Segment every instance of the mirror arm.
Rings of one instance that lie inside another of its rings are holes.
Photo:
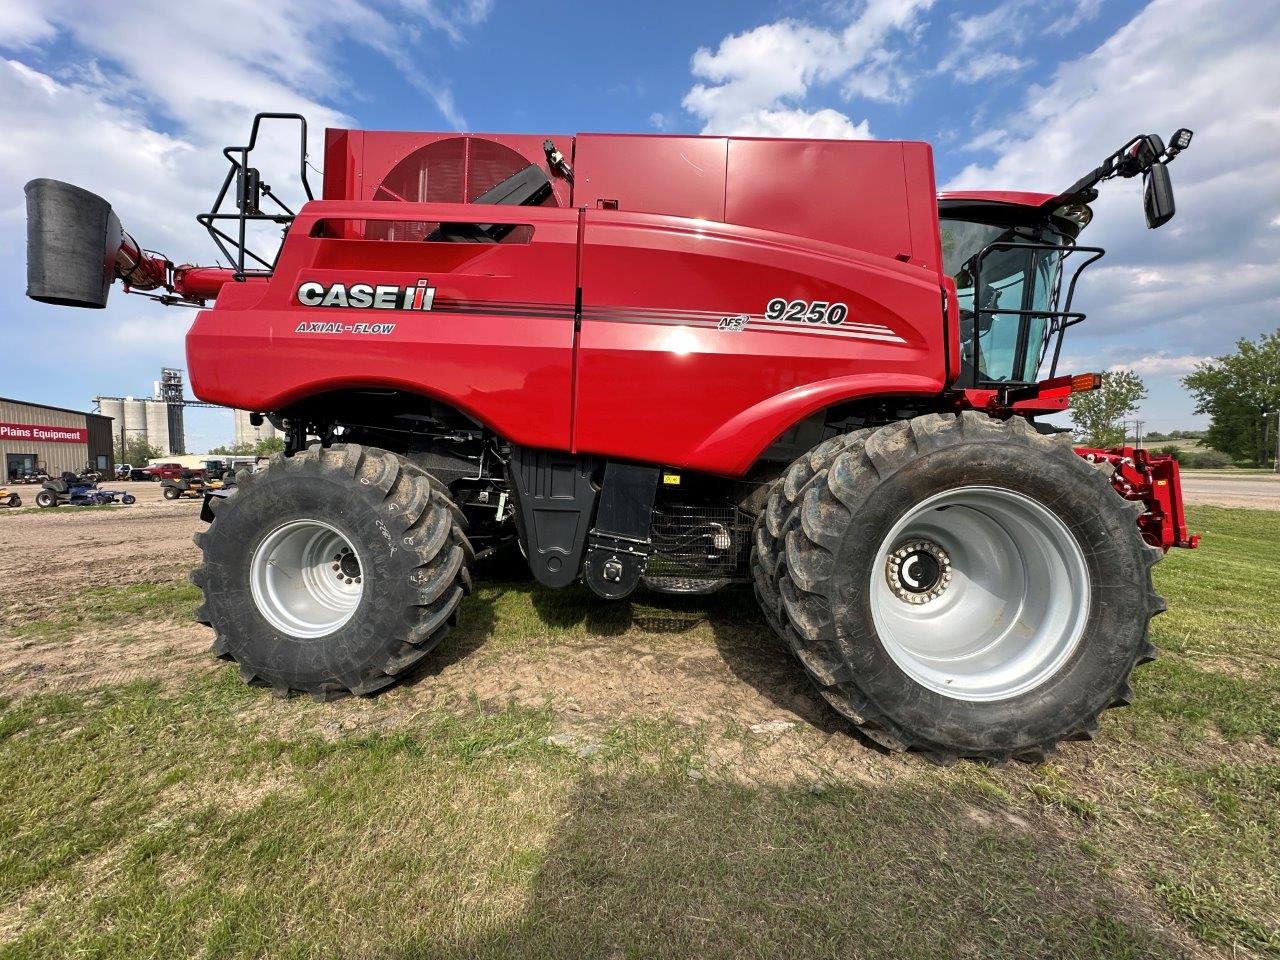
[[[1152,135],[1142,135],[1133,137],[1121,148],[1106,158],[1100,165],[1080,179],[1070,187],[1042,205],[1051,210],[1066,204],[1091,203],[1098,195],[1096,185],[1116,177],[1131,178],[1145,172],[1156,163],[1168,163],[1190,145],[1192,133],[1189,129],[1181,128],[1173,134],[1169,147],[1165,147],[1159,137]],[[1152,140],[1159,144],[1160,150],[1141,157],[1142,146]]]

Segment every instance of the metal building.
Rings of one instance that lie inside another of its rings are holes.
[[[108,473],[112,470],[113,424],[110,417],[58,407],[0,398],[0,458],[4,471],[0,483],[8,483],[41,470],[53,476],[65,471],[79,473],[89,466]]]

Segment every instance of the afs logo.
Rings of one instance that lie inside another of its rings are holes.
[[[432,309],[436,290],[426,278],[421,278],[413,285],[374,285],[363,283],[349,285],[342,283],[323,284],[315,281],[304,282],[296,290],[297,303],[307,307],[326,307],[368,309],[428,311]]]

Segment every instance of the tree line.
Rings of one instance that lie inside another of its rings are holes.
[[[1280,413],[1280,329],[1252,340],[1238,339],[1235,352],[1203,361],[1181,381],[1195,401],[1195,412],[1210,417],[1209,427],[1202,431],[1174,431],[1168,435],[1152,433],[1145,438],[1149,442],[1192,439],[1222,455],[1217,459],[1261,467],[1275,464]],[[1070,411],[1078,440],[1087,446],[1106,447],[1122,445],[1126,439],[1122,419],[1135,412],[1147,393],[1142,377],[1132,371],[1122,370],[1103,374],[1103,384],[1100,390],[1073,395]]]
[[[134,437],[126,438],[122,444],[118,439],[115,448],[117,462],[140,466],[165,456],[164,452],[151,443],[144,437]],[[231,447],[219,446],[209,451],[211,456],[244,456],[267,457],[284,450],[284,439],[279,437],[267,437],[252,443],[237,444]]]

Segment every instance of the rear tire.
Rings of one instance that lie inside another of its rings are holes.
[[[162,494],[164,499],[169,500],[177,499],[180,495],[181,491],[174,487],[164,487]]]
[[[371,694],[408,675],[441,641],[456,621],[463,596],[470,592],[469,566],[475,554],[462,529],[463,518],[443,487],[410,462],[387,451],[337,443],[325,449],[317,445],[291,457],[276,455],[265,469],[242,475],[235,496],[210,500],[215,516],[208,530],[195,536],[204,560],[190,578],[205,594],[196,618],[215,630],[214,654],[237,661],[244,681],[272,686],[280,695],[299,690],[325,700],[348,693]]]
[[[871,432],[868,428],[827,439],[792,463],[786,472],[770,486],[764,509],[758,514],[754,527],[750,566],[755,594],[766,620],[779,636],[786,640],[786,629],[778,583],[786,533],[796,521],[796,507],[814,479],[825,472],[840,453]]]
[[[1101,710],[1130,702],[1130,670],[1155,657],[1148,637],[1149,619],[1165,607],[1152,588],[1151,569],[1163,554],[1143,541],[1135,523],[1141,507],[1117,495],[1107,479],[1068,448],[1041,435],[1021,417],[1002,422],[969,411],[958,416],[928,415],[860,434],[811,479],[787,529],[777,574],[783,633],[825,699],[869,737],[889,749],[922,751],[938,761],[966,758],[1041,760],[1063,739],[1092,739]]]
[[[50,492],[43,490],[37,493],[35,500],[38,507],[43,508],[49,508],[58,506],[58,497]]]

